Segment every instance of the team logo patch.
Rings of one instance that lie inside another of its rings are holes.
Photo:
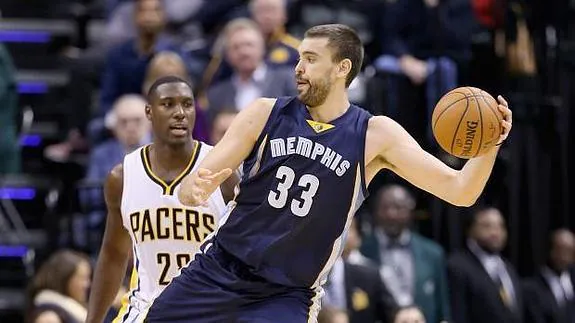
[[[335,127],[334,125],[318,122],[311,120],[306,120],[307,122],[310,126],[316,133],[320,133],[326,131]]]

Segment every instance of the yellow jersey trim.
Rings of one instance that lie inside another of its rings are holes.
[[[180,183],[187,174],[192,170],[199,155],[198,151],[199,151],[201,144],[200,142],[194,140],[194,146],[192,154],[190,159],[187,165],[179,175],[172,181],[168,183],[155,174],[152,169],[149,159],[149,153],[150,145],[146,145],[141,151],[141,157],[144,169],[149,178],[157,184],[162,187],[163,193],[165,195],[172,195],[176,186]]]

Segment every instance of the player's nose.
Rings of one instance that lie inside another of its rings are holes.
[[[185,113],[184,108],[182,104],[177,104],[175,109],[174,112],[174,116],[182,118],[185,117]]]

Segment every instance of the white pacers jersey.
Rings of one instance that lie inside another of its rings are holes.
[[[208,207],[187,207],[180,203],[177,197],[181,180],[186,175],[197,168],[201,161],[212,147],[198,141],[189,163],[181,174],[171,183],[166,183],[152,172],[149,160],[149,145],[140,148],[126,156],[123,163],[123,174],[124,178],[121,208],[123,224],[129,233],[133,242],[134,266],[130,281],[130,290],[123,300],[122,307],[114,322],[132,322],[141,321],[152,301],[168,284],[181,268],[189,262],[199,250],[202,241],[215,230],[220,218],[225,210],[225,204],[219,187],[208,201]]]

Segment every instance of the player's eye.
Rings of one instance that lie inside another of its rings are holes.
[[[183,107],[185,108],[189,108],[193,107],[193,103],[190,101],[186,101],[183,103]]]

